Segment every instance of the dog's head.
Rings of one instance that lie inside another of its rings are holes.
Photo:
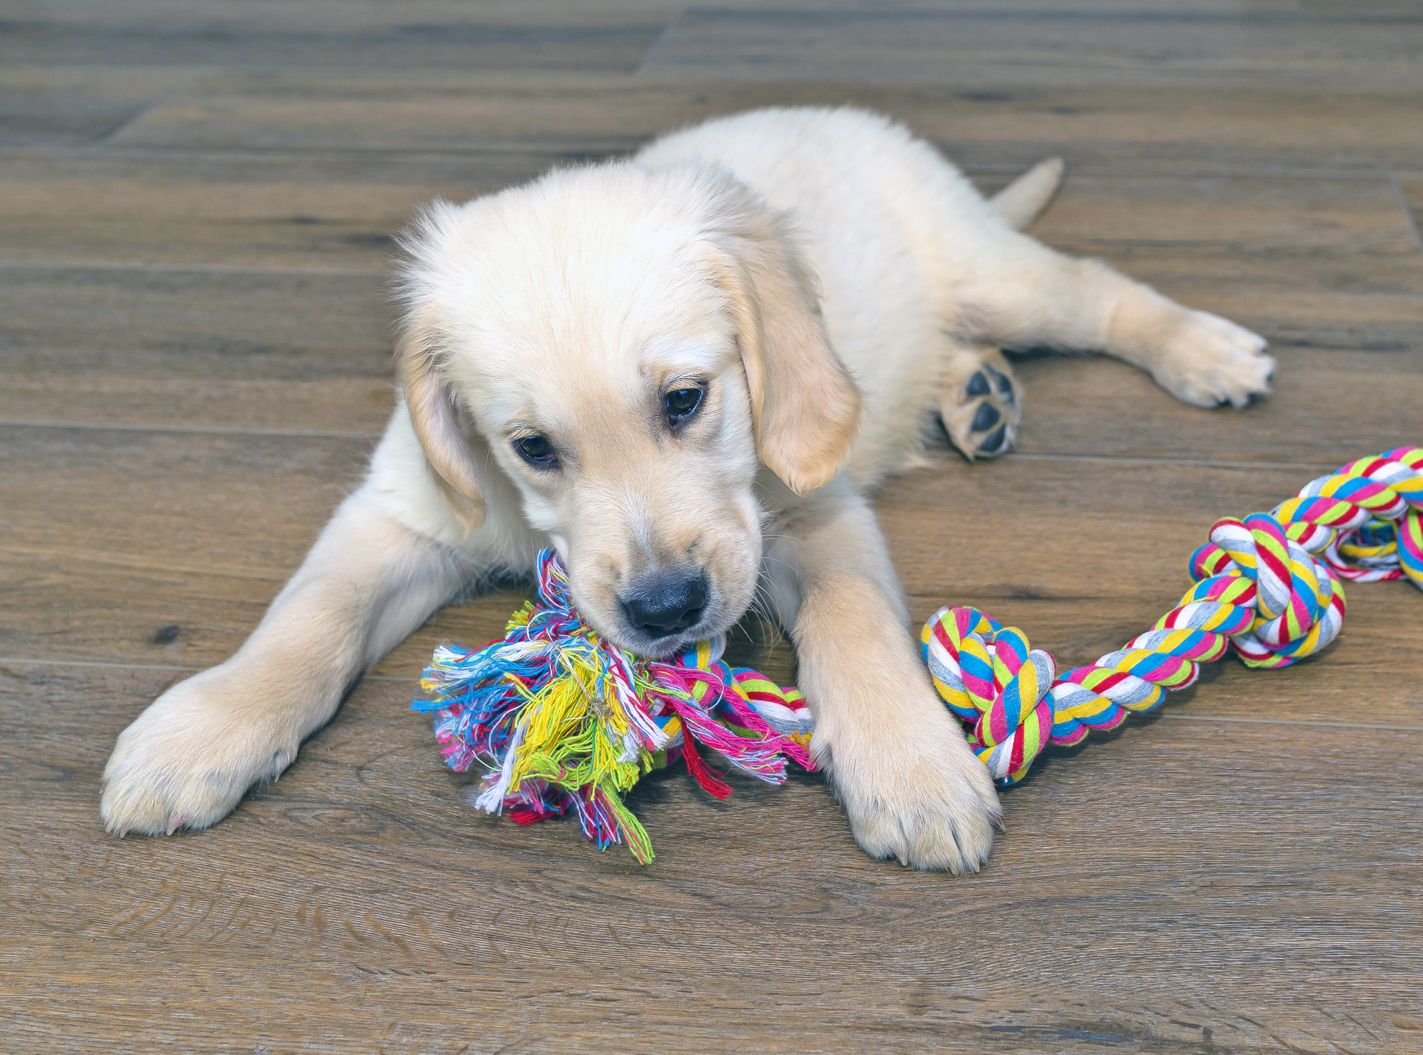
[[[624,163],[551,174],[535,183],[460,206],[436,203],[407,238],[406,317],[397,350],[408,411],[432,467],[469,524],[481,518],[488,474],[503,473],[517,484],[528,523],[547,534],[569,569],[575,601],[586,618],[608,639],[655,656],[730,627],[752,603],[760,568],[762,511],[753,486],[762,463],[797,493],[817,488],[836,474],[848,450],[858,417],[858,392],[827,343],[814,286],[778,214],[727,173],[694,167],[649,171]]]

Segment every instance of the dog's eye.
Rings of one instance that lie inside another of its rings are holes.
[[[530,465],[539,469],[550,469],[558,467],[558,459],[551,443],[543,435],[530,435],[515,441],[514,446],[517,453]]]
[[[702,404],[705,390],[699,386],[687,386],[670,391],[664,397],[664,407],[668,424],[674,428],[684,423],[696,414]]]

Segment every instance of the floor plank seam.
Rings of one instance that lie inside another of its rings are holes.
[[[1075,23],[1167,24],[1213,25],[1217,24],[1262,26],[1361,21],[1359,14],[1338,15],[1328,12],[1306,13],[1295,1],[1293,8],[1277,11],[1234,8],[1226,11],[1101,9],[1075,10],[1061,6],[1019,10],[987,4],[980,7],[954,7],[950,10],[904,9],[895,12],[895,18],[906,23],[975,20],[1019,24],[1045,21]],[[722,7],[713,0],[707,3],[694,3],[683,10],[683,14],[731,20],[795,23],[803,23],[811,19],[837,18],[841,21],[865,22],[877,16],[873,10],[855,9],[822,11],[801,7],[778,7],[775,0],[746,9]],[[1413,23],[1407,16],[1382,17],[1376,14],[1370,21]]]
[[[92,145],[101,148],[112,142],[114,139],[158,107],[169,105],[172,101],[167,98],[159,98],[139,105],[126,117],[118,121],[116,125],[91,139]]]
[[[1234,470],[1283,470],[1321,473],[1331,471],[1344,461],[1379,452],[1341,450],[1338,460],[1324,461],[1283,461],[1249,460],[1232,461],[1200,458],[1068,452],[1047,452],[1013,451],[1011,456],[1018,459],[1042,461],[1079,461],[1134,465],[1186,466],[1211,469]],[[1399,437],[1399,443],[1407,442],[1410,437]],[[1308,481],[1301,480],[1301,485]]]
[[[1354,728],[1363,727],[1382,730],[1423,733],[1423,720],[1418,724],[1390,722],[1348,721],[1244,715],[1192,714],[1182,709],[1167,709],[1151,715],[1154,719],[1208,723],[1212,722],[1249,725],[1282,725],[1292,727]],[[208,667],[171,664],[87,660],[51,659],[32,657],[0,657],[0,667],[32,667],[62,669],[75,668],[122,671],[197,674]],[[418,685],[418,675],[366,674],[359,683]],[[1423,700],[1411,701],[1423,708]]]
[[[616,158],[634,152],[656,135],[655,131],[622,135],[611,133],[608,140],[626,140],[625,144],[604,149],[580,149],[527,142],[496,141],[472,147],[426,147],[408,151],[397,146],[347,147],[264,147],[249,145],[195,147],[183,144],[148,143],[6,144],[0,138],[0,156],[42,159],[52,155],[71,154],[136,161],[155,159],[286,161],[337,161],[348,158],[368,159],[399,154],[399,164],[417,170],[420,160],[478,159],[481,155],[546,157],[551,165],[566,160],[599,160]],[[1372,162],[1348,168],[1255,164],[1197,169],[1186,167],[1134,169],[1115,160],[1109,172],[1070,167],[1068,178],[1078,177],[1173,181],[1192,178],[1210,178],[1313,181],[1350,180],[1370,176],[1423,179],[1423,169],[1385,169]],[[981,162],[962,168],[970,179],[1022,174],[1024,163],[1013,160],[1000,162]],[[925,137],[951,155],[980,146],[995,146],[1014,140],[960,140],[941,135]],[[846,98],[845,105],[856,105],[856,99]]]
[[[1166,711],[1159,716],[1164,720],[1199,722],[1216,722],[1247,725],[1281,725],[1293,727],[1307,726],[1348,729],[1358,724],[1374,729],[1408,732],[1423,732],[1423,722],[1417,725],[1402,723],[1337,721],[1328,719],[1300,719],[1220,715],[1199,715],[1182,712]]]
[[[0,428],[33,428],[45,430],[68,430],[101,432],[110,431],[161,434],[178,434],[328,439],[345,439],[378,441],[385,426],[378,426],[369,431],[349,430],[316,430],[234,426],[218,426],[153,423],[69,421],[12,419],[0,418]],[[395,387],[391,380],[391,410],[395,404]]]
[[[631,72],[631,78],[636,79],[642,76],[649,63],[675,29],[682,23],[690,8],[684,4],[677,9],[668,20],[661,31],[644,52],[639,61]]]
[[[0,656],[0,667],[17,666],[165,672],[195,674],[207,669],[210,665],[196,666],[147,662],[130,662],[95,660],[53,659],[33,657]],[[362,682],[402,682],[410,680],[404,676],[368,674],[362,678]]]
[[[322,266],[215,264],[193,262],[171,263],[144,261],[83,260],[73,261],[2,257],[0,261],[0,271],[108,271],[125,273],[247,275],[254,274],[261,275],[303,277],[310,276],[364,278],[392,276],[395,270],[392,266],[362,268]]]
[[[0,255],[0,272],[35,272],[56,273],[89,271],[136,274],[175,275],[247,275],[281,277],[307,277],[393,280],[400,257],[393,248],[391,254],[380,263],[368,267],[332,266],[316,264],[243,264],[82,259],[67,260],[18,257]],[[1423,292],[1402,292],[1380,291],[1367,294],[1372,300],[1387,304],[1423,303]],[[1096,254],[1118,252],[1127,248],[1170,244],[1138,239],[1097,243]],[[1304,348],[1331,347],[1302,339],[1281,340],[1271,342],[1277,348]],[[1184,291],[1195,299],[1219,295],[1222,290],[1207,288]],[[1414,226],[1414,238],[1419,238]],[[390,234],[401,229],[398,225]],[[393,303],[393,293],[388,299]]]
[[[176,423],[153,423],[38,420],[0,418],[0,429],[68,430],[96,432],[115,431],[137,433],[269,437],[280,438],[347,439],[377,442],[382,434],[384,425],[370,431],[285,429],[250,426],[212,426]],[[1102,462],[1113,464],[1203,468],[1237,471],[1244,470],[1286,470],[1319,474],[1333,470],[1341,461],[1378,452],[1366,451],[1342,451],[1337,461],[1275,461],[1245,460],[1235,461],[1181,457],[1072,452],[1048,452],[1014,451],[1011,457],[1016,460],[1029,461]],[[1399,437],[1399,443],[1407,442],[1410,437]]]
[[[1394,172],[1389,171],[1387,175],[1392,186],[1393,191],[1398,200],[1411,231],[1416,248],[1423,254],[1423,234],[1420,230],[1418,217],[1410,203],[1399,179]]]

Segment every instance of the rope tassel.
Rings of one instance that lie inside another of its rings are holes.
[[[712,751],[739,771],[771,783],[783,783],[788,762],[809,769],[810,716],[800,692],[779,686],[756,671],[731,667],[721,660],[724,639],[700,642],[667,661],[642,661],[605,641],[573,610],[566,571],[554,552],[545,549],[537,560],[538,599],[510,618],[504,638],[472,651],[441,644],[420,683],[428,698],[414,701],[412,710],[433,715],[435,734],[450,768],[463,772],[475,766],[483,771],[476,807],[488,813],[508,812],[517,823],[529,824],[572,811],[585,835],[600,848],[625,844],[641,864],[653,859],[651,840],[622,798],[642,776],[658,765],[681,760],[698,784],[718,799],[732,791],[703,755]]]
[[[922,651],[939,694],[949,709],[969,725],[969,740],[998,783],[1017,783],[1048,744],[1076,745],[1093,730],[1109,731],[1131,714],[1159,707],[1166,693],[1194,684],[1201,666],[1234,651],[1248,667],[1283,669],[1325,648],[1340,632],[1346,611],[1343,581],[1407,579],[1423,589],[1423,447],[1400,447],[1350,463],[1311,482],[1271,512],[1218,521],[1188,563],[1194,586],[1149,630],[1091,664],[1057,674],[1051,656],[1030,646],[1024,634],[973,608],[942,608],[926,623],[921,636]]]

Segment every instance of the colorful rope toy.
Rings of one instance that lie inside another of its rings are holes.
[[[1270,513],[1219,521],[1188,562],[1194,586],[1153,628],[1091,664],[1059,674],[1050,654],[1031,647],[1025,635],[974,608],[943,608],[928,621],[920,638],[933,682],[950,710],[969,725],[969,740],[1000,785],[1018,782],[1047,744],[1077,745],[1093,730],[1109,730],[1197,680],[1200,665],[1235,651],[1249,667],[1286,667],[1326,647],[1340,631],[1345,612],[1343,582],[1407,578],[1423,589],[1423,447],[1399,447],[1316,479]],[[475,805],[527,825],[573,809],[585,834],[600,847],[624,842],[642,864],[653,857],[648,835],[621,797],[648,770],[680,759],[701,786],[720,799],[731,789],[701,756],[709,748],[742,772],[773,783],[783,782],[788,761],[810,769],[811,718],[800,692],[721,661],[723,639],[700,643],[672,661],[640,660],[605,642],[572,610],[565,571],[555,555],[545,550],[538,560],[538,599],[511,618],[504,638],[472,652],[441,645],[421,683],[432,698],[414,702],[413,710],[435,714],[435,730],[451,769],[484,766],[484,788]]]
[[[451,769],[463,772],[478,761],[486,767],[483,792],[474,800],[477,808],[493,814],[507,810],[514,821],[528,825],[573,809],[584,832],[601,849],[624,842],[641,864],[654,857],[647,832],[622,802],[622,796],[645,772],[680,759],[697,782],[714,797],[727,798],[732,789],[701,755],[710,748],[738,770],[771,783],[782,783],[790,760],[809,770],[810,714],[799,691],[782,687],[752,669],[730,667],[721,659],[725,638],[699,642],[672,660],[641,660],[604,641],[572,608],[566,572],[556,555],[546,548],[538,557],[538,603],[528,603],[508,621],[505,637],[473,652],[440,645],[420,684],[433,698],[411,704],[414,710],[435,713],[435,733]]]
[[[1334,473],[1317,478],[1269,513],[1218,521],[1188,562],[1194,585],[1154,627],[1092,663],[1058,675],[1051,655],[1030,646],[1025,634],[973,608],[943,608],[928,621],[921,636],[923,654],[941,699],[969,727],[969,740],[1000,785],[1018,782],[1047,744],[1073,745],[1095,730],[1115,729],[1131,714],[1155,709],[1169,692],[1194,684],[1201,665],[1234,650],[1250,668],[1284,668],[1326,647],[1340,632],[1346,608],[1342,580],[1371,581],[1406,578],[1423,589],[1423,447],[1401,447],[1347,464]]]

